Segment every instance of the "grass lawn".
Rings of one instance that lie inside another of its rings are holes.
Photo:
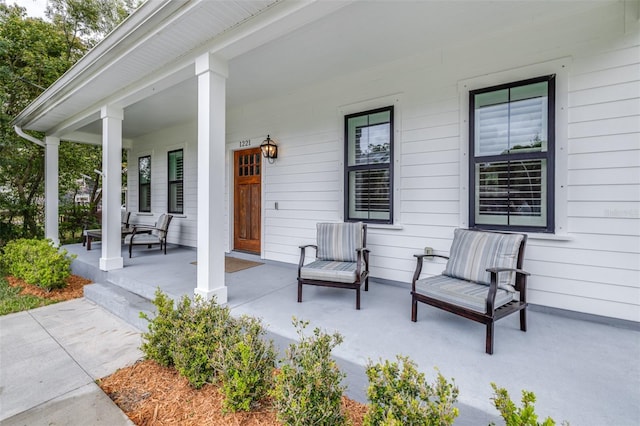
[[[82,277],[75,275],[70,276],[65,280],[67,285],[63,288],[47,291],[37,286],[28,284],[21,280],[11,276],[6,276],[0,272],[0,315],[4,315],[40,307],[67,300],[83,297],[83,286],[92,282]]]
[[[5,315],[10,313],[19,312],[55,303],[58,301],[29,294],[20,294],[23,288],[10,286],[6,278],[2,275],[0,275],[0,315]]]

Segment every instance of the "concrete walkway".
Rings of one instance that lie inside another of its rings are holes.
[[[138,349],[141,342],[140,331],[84,298],[0,317],[0,425],[104,425],[115,426],[132,424],[124,414],[96,384],[94,380],[110,375],[118,369],[130,365],[143,356]]]
[[[329,332],[340,331],[345,341],[334,350],[336,360],[347,375],[348,396],[366,402],[365,366],[369,360],[394,359],[396,354],[408,355],[431,380],[437,366],[445,377],[454,379],[460,389],[458,426],[503,424],[491,402],[490,381],[507,388],[518,405],[523,388],[535,392],[537,397],[536,410],[542,418],[550,415],[557,421],[568,420],[573,426],[640,425],[640,333],[636,327],[626,328],[617,323],[606,324],[559,311],[553,314],[530,307],[527,334],[519,331],[517,317],[504,319],[496,325],[496,352],[492,357],[484,354],[484,326],[424,305],[419,307],[417,324],[409,321],[410,300],[406,284],[393,285],[372,280],[369,291],[362,294],[362,311],[354,310],[355,296],[350,290],[305,287],[302,304],[296,302],[295,265],[264,261],[263,265],[226,275],[231,312],[235,315],[248,314],[263,320],[276,344],[282,350],[297,336],[291,322],[293,315]],[[93,382],[141,358],[139,330],[85,299],[81,299],[0,318],[0,425],[131,424]],[[139,300],[151,297],[158,286],[175,297],[193,293],[195,250],[173,249],[166,256],[142,250],[132,259],[127,259],[125,268],[109,275],[108,280],[87,287],[129,289],[137,294],[128,309],[136,314],[141,310]],[[79,247],[76,251],[91,261],[97,260],[98,250],[87,251]],[[108,293],[103,298],[116,302],[124,297],[119,293]]]

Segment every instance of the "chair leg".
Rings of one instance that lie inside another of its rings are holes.
[[[298,303],[301,303],[302,301],[302,283],[298,282]]]
[[[357,287],[356,290],[356,309],[359,310],[360,310],[360,287]]]
[[[368,291],[368,287],[369,281],[368,275],[367,278],[365,280],[365,291]]]
[[[522,309],[520,312],[520,327],[521,331],[526,332],[527,330],[526,311],[526,309]]]
[[[133,257],[132,256],[132,245],[134,244],[129,244],[129,258]]]
[[[414,298],[412,298],[411,318],[412,323],[417,321],[417,300]]]
[[[493,338],[494,330],[494,326],[493,322],[491,322],[486,325],[486,353],[489,354],[493,354],[493,346],[494,336]]]

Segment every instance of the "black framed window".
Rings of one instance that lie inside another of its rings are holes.
[[[184,209],[184,203],[183,166],[183,149],[179,149],[168,152],[168,212],[173,213],[182,214]]]
[[[138,157],[138,172],[139,176],[138,185],[138,210],[141,212],[151,212],[151,155]]]
[[[361,221],[375,223],[392,223],[393,219],[392,179],[393,175],[393,106],[382,108],[345,116],[345,203],[345,221]]]
[[[550,75],[537,78],[476,90],[470,92],[470,125],[469,206],[470,226],[492,229],[506,229],[537,232],[554,232],[554,212],[555,76]]]

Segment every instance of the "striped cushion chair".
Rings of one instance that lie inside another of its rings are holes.
[[[163,250],[166,256],[167,238],[168,228],[173,216],[169,214],[161,214],[153,227],[142,225],[133,225],[133,233],[125,237],[125,242],[129,247],[129,258],[132,258],[132,247],[135,245],[142,245],[151,248],[152,245],[159,245],[161,250]]]
[[[360,287],[364,281],[365,291],[368,291],[369,259],[369,251],[366,247],[366,223],[317,223],[317,244],[300,246],[301,252],[298,270],[298,302],[302,302],[302,284],[352,289],[356,290],[356,309],[360,309]],[[311,247],[316,250],[316,261],[304,265],[306,249]]]
[[[462,316],[469,319],[486,324],[486,353],[493,354],[493,336],[494,322],[512,313],[520,312],[520,329],[526,332],[526,279],[529,274],[522,270],[527,235],[523,234],[516,234],[464,229],[455,229],[449,256],[433,254],[416,254],[417,262],[412,284],[412,304],[411,321],[417,321],[417,302],[422,302]],[[448,260],[442,275],[420,278],[424,257],[439,257]]]

